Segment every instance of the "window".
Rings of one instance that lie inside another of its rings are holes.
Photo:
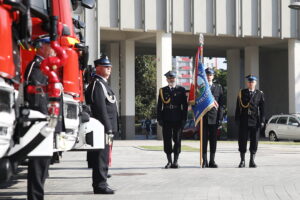
[[[278,118],[279,117],[275,117],[268,123],[276,123],[276,122]]]
[[[71,119],[77,119],[78,116],[77,111],[77,105],[72,103],[65,103],[64,106],[64,116],[65,114],[66,118]]]
[[[190,125],[192,126],[190,127],[195,127],[195,122],[196,121],[192,120]]]
[[[189,128],[190,124],[189,122],[185,124],[184,129],[185,129]]]
[[[11,111],[11,93],[8,91],[4,90],[0,90],[0,112],[5,112],[10,113]]]
[[[280,117],[277,122],[277,124],[287,124],[287,117]]]
[[[294,117],[290,117],[289,120],[289,121],[288,125],[292,125],[298,126],[299,124],[299,123]],[[297,124],[298,125],[296,125],[296,124]]]

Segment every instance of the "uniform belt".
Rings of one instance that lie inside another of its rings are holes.
[[[171,109],[175,109],[180,107],[177,105],[171,105],[173,104],[164,106],[164,108]]]

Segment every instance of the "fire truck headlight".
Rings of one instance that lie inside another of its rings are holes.
[[[29,116],[30,112],[30,110],[25,108],[24,109],[23,108],[21,112],[23,116]]]

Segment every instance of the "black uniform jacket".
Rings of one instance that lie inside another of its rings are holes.
[[[93,117],[97,119],[104,125],[105,129],[105,133],[111,132],[116,133],[118,130],[118,119],[117,102],[113,103],[110,102],[107,98],[104,93],[104,91],[100,83],[101,81],[105,87],[107,91],[108,96],[111,98],[115,98],[114,93],[106,81],[103,80],[100,76],[96,75],[95,75],[93,79],[89,85],[85,93],[86,103],[91,106],[92,117]]]
[[[29,85],[40,86],[46,86],[47,84],[47,77],[42,73],[40,69],[40,65],[43,59],[42,57],[38,56],[36,56],[32,62],[28,64],[28,65],[25,71],[24,80],[24,94],[25,102],[26,100],[29,104],[29,108],[34,110],[38,110],[44,114],[48,114],[48,108],[47,110],[48,101],[48,97],[47,93],[29,94],[27,92],[27,88]]]
[[[157,111],[157,119],[158,121],[169,122],[182,122],[186,121],[187,117],[187,107],[188,109],[186,91],[183,87],[179,86],[176,86],[172,92],[170,88],[171,87],[167,86],[162,88],[161,88],[158,96]]]
[[[213,83],[210,89],[214,97],[215,101],[217,101],[217,102],[219,106],[217,110],[215,107],[214,107],[204,115],[204,122],[206,122],[209,124],[217,124],[218,122],[218,121],[222,120],[223,116],[223,111],[224,101],[223,90],[221,85],[216,83]]]
[[[251,97],[249,89],[245,89],[241,90],[239,95],[237,99],[235,116],[235,120],[241,124],[241,125],[250,126],[260,126],[261,123],[264,123],[265,119],[264,106],[264,94],[263,92],[259,90],[255,90],[252,96],[253,97]]]

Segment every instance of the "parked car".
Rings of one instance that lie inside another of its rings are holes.
[[[183,129],[182,133],[182,137],[185,139],[192,139],[199,140],[200,136],[200,130],[199,132],[200,125],[198,124],[196,128],[194,120],[187,120],[187,121]],[[222,126],[222,128],[218,128],[217,131],[217,138],[220,139],[225,139],[226,136],[224,136],[224,131],[227,132],[227,123],[223,123]],[[223,135],[223,138],[220,137]]]
[[[281,114],[279,115],[275,115],[273,116],[269,119],[267,125],[266,123],[265,136],[267,137],[272,141],[285,140],[289,140],[300,141],[300,114]]]
[[[196,128],[195,125],[195,124],[194,120],[187,120],[187,121],[183,129],[182,133],[182,137],[186,139],[199,139],[199,124]]]

